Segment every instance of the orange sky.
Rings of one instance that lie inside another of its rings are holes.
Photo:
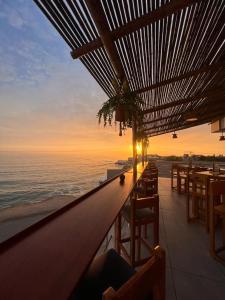
[[[129,129],[123,137],[118,137],[118,131],[115,127],[109,128],[103,128],[95,124],[88,126],[85,124],[77,126],[77,124],[71,125],[64,125],[50,124],[52,125],[42,124],[42,128],[39,127],[38,131],[34,128],[30,127],[21,132],[18,140],[12,139],[5,145],[1,144],[1,150],[45,151],[63,151],[80,152],[90,154],[91,152],[99,155],[103,154],[113,158],[124,159],[132,155],[131,136],[131,130]],[[151,138],[148,153],[152,154],[169,155],[182,155],[185,153],[202,154],[209,155],[216,154],[221,154],[225,155],[225,143],[219,141],[219,134],[210,134],[210,126],[206,125],[205,125],[178,132],[178,139],[172,139],[170,134],[163,135]],[[93,120],[97,123],[97,120]]]

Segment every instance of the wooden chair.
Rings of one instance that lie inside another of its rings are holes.
[[[219,253],[224,250],[225,250],[225,181],[215,181],[210,183],[210,201],[209,206],[210,210],[210,252],[213,257],[224,264],[225,266],[225,258],[219,256]],[[215,236],[216,226],[218,222],[218,218],[222,220],[222,246],[218,248],[216,245]]]
[[[177,184],[175,187],[174,183],[174,179],[177,179],[177,172],[178,164],[176,163],[172,163],[171,168],[171,189],[175,189],[177,188]]]
[[[141,197],[146,197],[151,196],[158,193],[158,178],[157,176],[153,174],[154,175],[149,175],[146,177],[142,177],[138,182],[139,191],[138,196]]]
[[[149,299],[160,300],[165,300],[165,252],[158,245],[153,251],[153,255],[144,266],[123,285],[120,289],[116,291],[111,287],[106,290],[103,294],[103,300],[145,300]]]
[[[130,226],[130,236],[125,238],[121,238],[121,220],[120,223],[119,234],[117,234],[117,250],[119,254],[122,251],[124,255],[134,267],[142,264],[146,262],[149,258],[149,257],[141,259],[141,244],[146,247],[150,255],[151,255],[153,247],[142,237],[142,228],[145,227],[145,238],[147,234],[146,228],[148,224],[153,224],[153,245],[156,246],[159,244],[159,195],[153,195],[155,196],[144,198],[131,198],[131,204],[125,206],[121,213],[122,217],[127,221]],[[130,256],[123,244],[129,242],[130,242]],[[136,258],[135,250],[136,246],[136,239],[137,241],[137,261]],[[137,230],[137,236],[136,233],[136,228]]]
[[[192,169],[194,170],[189,169],[187,176],[187,222],[190,222],[191,220],[196,218],[198,214],[198,203],[197,203],[199,196],[201,199],[201,201],[206,201],[206,202],[208,206],[208,199],[207,201],[208,191],[208,185],[207,180],[206,180],[202,177],[195,172],[206,171],[207,169],[208,168],[196,167]],[[191,218],[190,213],[190,201],[192,197],[192,213],[194,216],[194,218]],[[208,215],[207,218],[208,220]]]
[[[209,193],[208,188],[208,181],[207,177],[204,176],[199,174],[194,173],[190,175],[189,176],[188,184],[187,203],[187,220],[188,222],[196,220],[198,220],[204,224],[205,224],[207,232],[209,229],[209,219],[208,210],[209,212],[208,203],[208,197]],[[191,182],[191,187],[190,187],[189,183],[189,179]],[[192,216],[190,215],[190,211],[192,211]],[[190,206],[190,202],[191,200],[191,204]]]
[[[187,189],[188,177],[189,167],[185,167],[181,166],[178,165],[177,168],[177,192],[181,194],[182,193],[187,193]]]

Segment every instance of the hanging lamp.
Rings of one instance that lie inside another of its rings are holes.
[[[220,136],[219,141],[224,141],[225,139],[225,135],[224,137],[223,132],[222,130],[222,135]]]

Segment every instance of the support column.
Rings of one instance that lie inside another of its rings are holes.
[[[130,232],[130,253],[131,265],[134,266],[135,264],[135,207],[136,193],[134,192],[130,195],[131,209],[131,213]],[[136,140],[136,136],[137,128],[136,119],[134,116],[133,119],[132,131],[133,137],[132,135],[133,143],[133,177],[134,181],[136,181],[137,175],[137,157]]]
[[[144,166],[145,158],[145,144],[142,138],[142,144],[141,142],[142,148],[142,166]]]
[[[136,139],[137,127],[136,120],[135,118],[133,119],[132,132],[133,148],[133,174],[135,178],[137,175],[137,154],[136,143]]]

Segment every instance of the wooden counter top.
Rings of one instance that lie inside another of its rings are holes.
[[[119,177],[104,185],[102,188],[98,188],[61,209],[19,234],[13,237],[0,245],[0,291],[1,299],[14,300],[24,299],[35,300],[64,300],[68,298],[84,272],[95,255],[110,228],[134,187],[138,179],[143,171],[143,167],[139,164],[137,178],[134,178],[132,171],[125,172],[125,184],[120,186]]]

